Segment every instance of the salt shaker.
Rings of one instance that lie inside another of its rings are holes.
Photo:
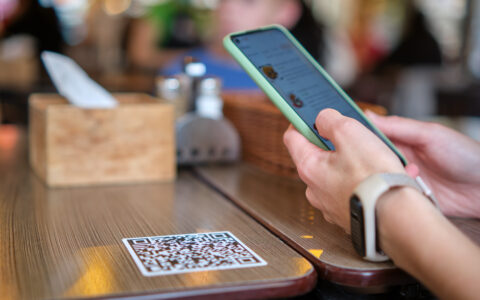
[[[221,80],[216,77],[203,77],[199,82],[197,90],[196,109],[196,113],[200,116],[209,118],[214,119],[223,119],[222,107],[223,109],[223,102],[220,96],[221,88]]]

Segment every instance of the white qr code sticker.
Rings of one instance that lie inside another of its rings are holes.
[[[176,235],[130,238],[126,238],[122,240],[143,275],[148,276],[168,275],[175,274],[199,271],[217,270],[263,266],[268,265],[265,261],[233,235],[231,232],[226,231],[224,232],[198,233]]]

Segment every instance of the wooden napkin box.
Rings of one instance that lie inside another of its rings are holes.
[[[120,104],[115,109],[85,109],[70,105],[63,97],[56,94],[31,94],[29,101],[30,116],[29,129],[29,147],[30,163],[34,171],[50,186],[66,186],[129,183],[155,181],[169,181],[174,180],[176,173],[175,138],[174,131],[174,107],[144,94],[113,94]]]

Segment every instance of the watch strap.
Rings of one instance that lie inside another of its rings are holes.
[[[364,218],[364,224],[365,254],[364,258],[371,261],[385,261],[389,259],[384,253],[377,251],[377,247],[376,216],[375,211],[376,203],[383,194],[389,190],[396,187],[405,186],[411,187],[424,194],[423,188],[417,183],[417,181],[405,174],[399,173],[379,173],[370,176],[359,184],[354,191],[354,194],[361,200]]]

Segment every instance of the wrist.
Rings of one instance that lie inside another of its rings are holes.
[[[420,192],[408,186],[400,186],[391,189],[380,196],[377,202],[376,209],[377,219],[383,215],[391,213],[395,209],[402,209],[402,207],[407,207],[411,205],[408,200],[418,196],[423,196]]]
[[[431,209],[433,207],[426,197],[413,188],[405,186],[392,189],[382,195],[378,200],[376,207],[376,213],[378,242],[380,247],[388,256],[394,260],[397,265],[401,263],[398,259],[397,251],[403,251],[398,246],[401,241],[409,238],[407,233],[411,231],[410,225],[412,220],[422,215],[423,208]]]

